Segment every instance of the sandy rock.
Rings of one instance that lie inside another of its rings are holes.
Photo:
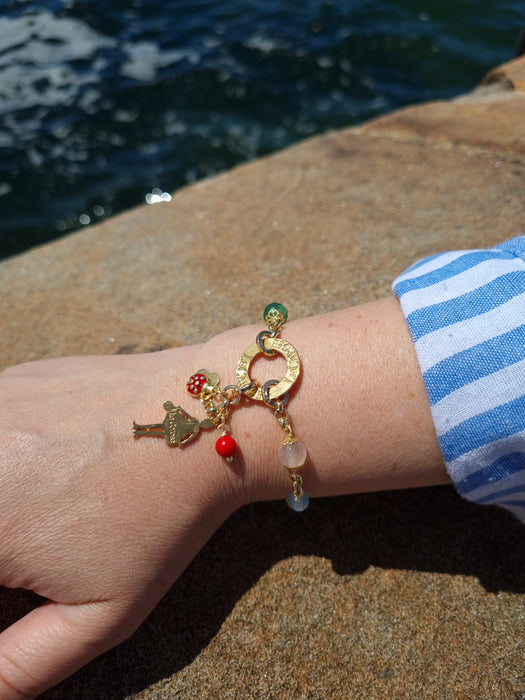
[[[177,192],[170,203],[138,208],[0,264],[0,296],[4,300],[0,336],[0,367],[29,359],[72,353],[135,352],[200,341],[231,326],[260,320],[261,299],[280,299],[297,318],[388,295],[393,277],[418,258],[447,248],[486,247],[524,232],[525,149],[523,135],[525,58],[494,69],[479,89],[460,99],[407,108],[363,125],[318,137]],[[141,629],[128,641],[44,696],[48,699],[187,698],[465,698],[515,700],[525,697],[525,543],[523,529],[508,514],[466,504],[448,487],[401,493],[363,495],[317,502],[301,520],[278,504],[256,504],[240,511],[220,530]],[[2,626],[33,602],[30,596],[3,591],[0,618]]]
[[[497,83],[503,87],[519,92],[525,92],[525,62],[523,56],[497,67],[488,73],[484,79],[482,85],[488,85]]]

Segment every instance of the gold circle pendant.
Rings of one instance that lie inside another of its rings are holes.
[[[301,367],[298,353],[292,345],[286,341],[280,338],[268,337],[264,339],[264,345],[267,350],[276,352],[283,356],[286,361],[286,371],[284,377],[277,383],[270,387],[268,394],[271,400],[274,401],[287,393],[299,376]],[[241,390],[253,382],[249,374],[250,364],[257,355],[262,352],[257,342],[248,347],[240,358],[237,365],[236,372],[236,384]],[[246,395],[253,399],[263,401],[263,389],[255,383],[256,389],[246,392]]]

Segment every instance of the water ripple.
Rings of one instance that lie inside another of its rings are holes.
[[[6,256],[144,201],[148,194],[152,203],[182,185],[275,150],[309,135],[352,124],[411,102],[448,97],[471,88],[489,67],[508,59],[523,18],[512,3],[477,2],[475,13],[470,0],[431,4],[407,0],[307,0],[261,0],[247,4],[231,0],[104,0],[0,0],[0,256]]]

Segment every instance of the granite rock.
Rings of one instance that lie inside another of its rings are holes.
[[[0,338],[0,367],[35,358],[77,353],[134,352],[201,341],[228,327],[260,320],[261,299],[281,299],[294,317],[327,311],[387,295],[394,276],[418,258],[449,248],[484,247],[524,232],[525,143],[523,136],[525,58],[494,69],[479,88],[459,99],[410,107],[362,125],[315,138],[174,193],[172,202],[140,207],[0,264],[0,294],[4,300]],[[525,541],[523,528],[507,513],[466,504],[449,487],[398,493],[368,494],[315,502],[303,519],[275,504],[258,504],[241,510],[223,526],[131,640],[97,660],[45,696],[48,700],[198,698],[413,698],[518,700],[525,697]],[[30,594],[2,591],[0,625],[4,626],[35,602]]]

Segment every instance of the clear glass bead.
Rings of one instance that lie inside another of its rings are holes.
[[[297,497],[292,491],[288,499],[289,506],[296,512],[301,512],[307,509],[309,504],[309,497],[307,493],[303,492],[301,496]]]
[[[296,469],[302,467],[305,463],[307,456],[307,452],[304,443],[300,441],[296,441],[296,442],[280,444],[278,453],[279,459],[284,466],[290,469]]]

